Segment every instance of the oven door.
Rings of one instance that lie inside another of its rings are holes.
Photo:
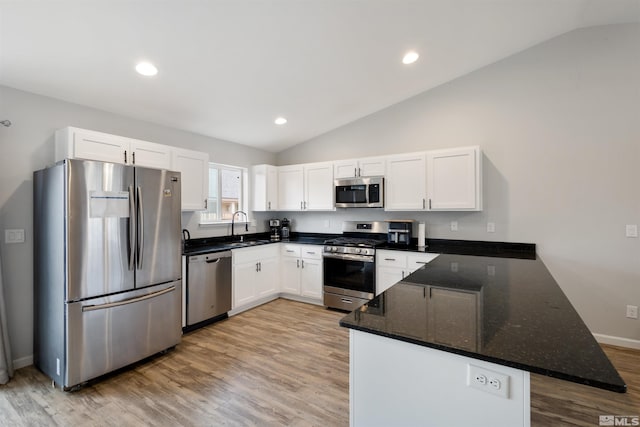
[[[373,298],[375,293],[375,257],[369,256],[350,255],[340,254],[324,254],[323,260],[324,286],[325,293],[330,293],[350,296],[367,300]]]

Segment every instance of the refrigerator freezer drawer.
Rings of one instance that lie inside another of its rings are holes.
[[[178,344],[181,338],[181,280],[112,296],[67,304],[68,328],[64,382],[63,387],[69,388],[133,363]]]

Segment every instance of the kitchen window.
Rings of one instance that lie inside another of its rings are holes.
[[[209,192],[207,200],[207,210],[201,213],[201,224],[207,224],[226,223],[231,222],[232,218],[234,212],[241,210],[246,212],[247,202],[246,198],[248,193],[246,185],[248,172],[246,168],[234,166],[211,163],[209,165]]]

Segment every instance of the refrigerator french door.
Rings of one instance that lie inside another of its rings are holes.
[[[34,363],[63,388],[67,389],[175,346],[181,339],[181,313],[180,174],[176,172],[135,167],[94,161],[65,160],[57,165],[34,173],[35,321]]]

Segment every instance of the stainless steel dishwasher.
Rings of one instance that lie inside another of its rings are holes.
[[[186,298],[187,296],[186,310],[187,310],[185,331],[189,331],[226,317],[232,303],[232,274],[231,251],[226,251],[192,256],[188,256]]]

